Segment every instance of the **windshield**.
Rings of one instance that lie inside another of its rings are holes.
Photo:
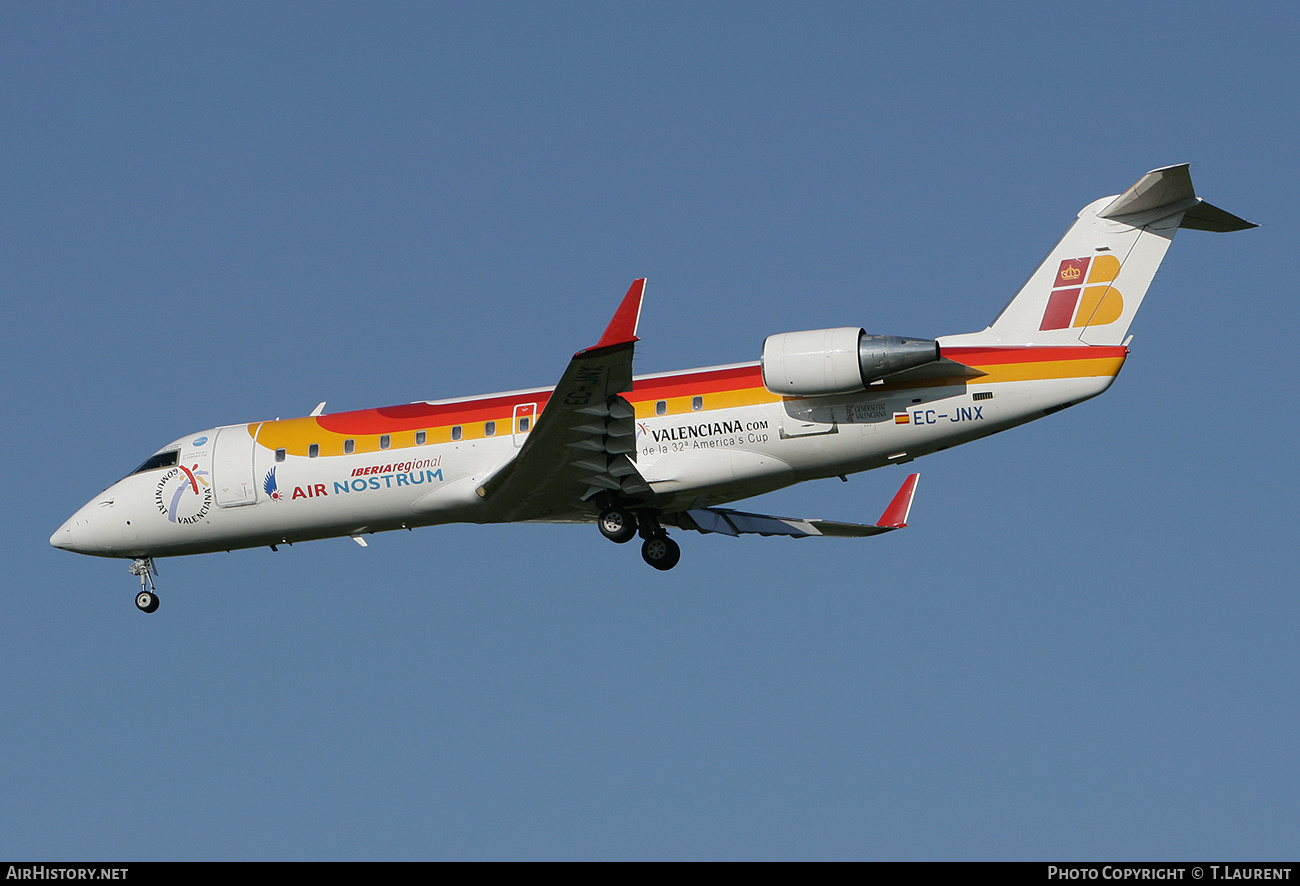
[[[128,476],[162,468],[177,466],[179,459],[179,449],[174,449],[169,451],[156,454],[152,456],[129,474]]]

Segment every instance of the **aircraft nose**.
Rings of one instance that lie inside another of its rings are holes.
[[[106,544],[99,536],[103,526],[103,518],[91,513],[91,505],[89,504],[79,510],[62,524],[50,538],[51,545],[60,549],[83,554],[99,554],[108,552]]]
[[[75,551],[75,543],[73,537],[73,520],[69,518],[59,529],[54,532],[50,538],[50,543],[53,547],[65,550]]]

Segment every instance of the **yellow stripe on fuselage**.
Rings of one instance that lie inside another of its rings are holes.
[[[510,436],[514,419],[510,397],[496,417],[487,419],[481,401],[465,401],[466,414],[473,410],[473,421],[464,421],[454,412],[430,418],[433,423],[420,429],[405,427],[382,434],[344,434],[324,428],[315,416],[248,424],[248,431],[262,447],[271,450],[284,449],[287,454],[307,458],[312,444],[317,444],[319,457],[345,456],[344,442],[353,440],[353,454],[367,454],[434,444],[489,439],[487,424],[495,424],[493,437]],[[986,374],[976,378],[948,377],[880,384],[868,391],[883,394],[907,389],[954,385],[981,385],[1001,382],[1108,376],[1117,375],[1125,360],[1116,348],[1107,348],[1111,355],[1065,359],[982,362],[975,358],[968,364]],[[640,420],[781,402],[785,398],[759,385],[749,385],[729,390],[705,390],[701,393],[690,392],[690,373],[678,376],[652,379],[641,398],[625,394]],[[518,403],[536,403],[541,413],[550,392],[518,395]],[[676,392],[686,388],[688,393],[664,397],[652,396],[655,382],[670,385]],[[425,444],[416,444],[417,429],[425,431]],[[461,427],[461,439],[452,441],[452,427]],[[661,415],[656,412],[656,404],[663,400],[667,410]],[[703,403],[698,411],[691,406],[697,395]],[[389,446],[381,448],[381,438],[387,435]]]

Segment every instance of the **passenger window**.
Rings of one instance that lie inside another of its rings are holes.
[[[344,450],[345,454],[350,454],[354,453],[355,449],[355,439],[347,439],[344,444]]]
[[[416,432],[415,441],[417,445],[424,445],[427,439],[427,435],[425,430],[420,430]]]
[[[661,416],[666,414],[667,410],[666,401],[661,400],[656,402],[655,407],[655,414]]]
[[[519,419],[519,432],[523,433],[528,431],[530,423],[529,417],[525,416]]]
[[[280,448],[275,451],[275,462],[285,462],[287,453],[285,448]]]
[[[390,448],[391,444],[391,439],[390,435],[382,435],[379,441],[380,449],[383,450]]]
[[[485,424],[485,436],[494,436],[496,428],[496,424],[494,421],[490,421]]]
[[[462,426],[453,426],[451,433],[451,439],[454,441],[458,441],[462,439],[463,431]]]
[[[696,396],[692,398],[692,411],[700,411],[702,408],[702,396]]]
[[[319,454],[319,444],[313,443],[309,445],[309,458],[317,458]]]

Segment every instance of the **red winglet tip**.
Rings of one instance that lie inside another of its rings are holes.
[[[637,341],[636,331],[639,321],[642,300],[646,282],[644,277],[633,282],[597,344],[593,348],[600,348]]]
[[[889,528],[905,528],[911,507],[920,473],[915,473],[908,476],[879,520],[877,525]]]

